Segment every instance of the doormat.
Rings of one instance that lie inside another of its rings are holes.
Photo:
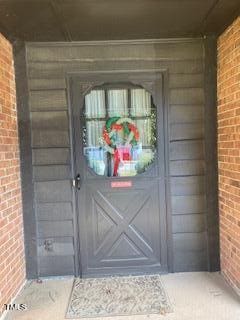
[[[163,314],[172,312],[172,308],[170,304],[169,299],[164,289],[159,275],[148,275],[144,276],[112,277],[107,278],[81,279],[75,279],[68,307],[66,314],[66,318],[83,318],[109,316],[148,314]]]

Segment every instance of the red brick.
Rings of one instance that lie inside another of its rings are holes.
[[[20,180],[19,153],[16,110],[15,85],[13,63],[12,48],[9,42],[0,34],[0,317],[3,304],[10,302],[17,292],[25,279],[25,265],[23,239],[22,205],[20,193]]]
[[[240,59],[240,17],[218,38],[218,82],[217,86],[218,92],[218,142],[219,188],[219,204],[220,226],[220,249],[221,267],[222,273],[228,282],[234,287],[240,289],[240,136],[239,132],[240,128],[240,110],[239,106],[240,79],[239,69]]]

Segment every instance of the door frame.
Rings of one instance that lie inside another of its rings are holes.
[[[71,172],[72,182],[75,178],[76,170],[79,164],[76,155],[76,145],[78,149],[82,147],[82,141],[79,145],[75,143],[75,136],[80,134],[79,130],[80,126],[75,127],[74,124],[76,115],[75,113],[76,109],[75,105],[84,102],[77,100],[73,93],[80,88],[82,96],[83,96],[95,86],[103,84],[107,82],[107,80],[112,82],[112,78],[108,78],[115,76],[117,82],[133,83],[134,84],[141,85],[155,97],[158,92],[154,93],[154,82],[161,77],[161,95],[160,100],[161,102],[163,134],[162,146],[164,162],[160,169],[165,180],[164,187],[165,195],[164,193],[165,202],[164,206],[165,218],[165,237],[167,242],[166,244],[167,272],[173,272],[173,246],[172,223],[170,195],[169,162],[169,124],[168,120],[169,112],[169,107],[168,98],[169,94],[168,85],[168,69],[151,69],[149,70],[133,70],[129,71],[121,70],[93,71],[89,71],[78,73],[70,73],[66,75],[69,121],[70,144],[71,152]],[[78,207],[78,197],[76,188],[72,187],[73,204],[74,246],[75,276],[79,276],[82,277],[81,256],[81,248]],[[158,123],[157,128],[161,125]]]

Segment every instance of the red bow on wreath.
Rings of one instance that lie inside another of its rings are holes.
[[[132,146],[136,145],[139,139],[139,132],[137,128],[132,120],[128,118],[112,117],[107,120],[105,125],[103,129],[103,134],[102,134],[105,145],[108,152],[113,155],[114,163],[114,167],[113,176],[118,176],[118,170],[121,160],[126,161],[130,161],[131,159],[130,148],[125,146],[121,147],[117,147],[116,142],[116,136],[112,133],[116,132],[123,131],[123,134],[126,140],[126,144]],[[124,148],[123,152],[119,149]]]

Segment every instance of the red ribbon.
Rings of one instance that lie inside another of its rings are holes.
[[[118,169],[120,161],[120,157],[119,152],[117,149],[115,149],[113,157],[114,157],[114,169],[113,176],[117,176],[118,174]]]
[[[114,169],[113,176],[117,176],[118,175],[118,171],[119,165],[121,161],[121,159],[120,154],[118,149],[115,149],[113,157],[114,157]],[[125,161],[130,161],[131,159],[131,155],[129,149],[127,152],[123,152],[122,156],[122,160]]]
[[[115,130],[119,131],[123,129],[123,126],[119,124],[115,124],[117,123],[113,124],[111,128],[114,130]]]
[[[111,141],[108,133],[106,127],[104,127],[103,132],[103,137],[107,144],[110,145],[111,143]]]
[[[137,142],[139,138],[139,132],[135,125],[131,124],[128,124],[128,126],[129,130],[133,132],[134,134],[134,136],[136,140]]]

